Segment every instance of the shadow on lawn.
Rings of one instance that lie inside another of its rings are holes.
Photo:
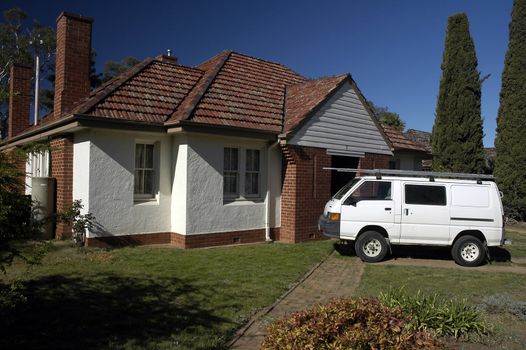
[[[155,344],[164,339],[169,342],[171,335],[186,334],[182,341],[189,344],[172,344],[174,348],[193,348],[191,339],[198,339],[200,330],[211,328],[215,324],[228,321],[214,316],[209,310],[203,310],[192,298],[199,295],[193,287],[176,279],[152,279],[147,277],[135,278],[125,278],[108,274],[100,274],[83,278],[56,276],[52,276],[28,282],[26,294],[28,300],[10,321],[8,325],[0,325],[0,349],[74,349],[127,348],[156,348]]]
[[[392,247],[392,254],[388,254],[387,259],[407,258],[416,259],[448,260],[453,260],[450,247],[420,246],[410,246],[396,245]],[[506,249],[499,247],[490,247],[490,253],[491,261],[500,262],[507,262],[511,261],[511,255]],[[347,256],[355,256],[356,254],[354,247],[354,242],[341,241],[334,244],[335,250],[342,255]]]

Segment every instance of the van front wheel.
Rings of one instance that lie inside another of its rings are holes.
[[[383,260],[386,255],[388,250],[388,246],[386,241],[384,237],[379,233],[375,231],[367,231],[360,235],[356,241],[355,246],[356,253],[360,257],[362,261],[371,263],[376,262]]]
[[[473,267],[481,265],[485,257],[485,251],[483,243],[479,239],[475,237],[470,235],[465,235],[467,236],[460,237],[454,244],[452,248],[452,256],[456,263],[462,266]]]

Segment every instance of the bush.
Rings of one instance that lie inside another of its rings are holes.
[[[392,289],[385,293],[380,293],[379,298],[385,305],[400,308],[404,314],[411,317],[410,327],[415,330],[422,331],[429,331],[438,336],[453,336],[457,338],[461,336],[466,336],[470,333],[482,334],[486,332],[486,328],[482,322],[480,314],[476,308],[467,304],[465,300],[452,299],[448,300],[441,298],[436,294],[432,295],[423,294],[418,290],[416,294],[410,295],[401,288],[399,289]]]
[[[275,322],[269,326],[268,333],[261,347],[263,350],[280,349],[302,350],[307,349],[329,349],[333,350],[342,349],[440,349],[444,348],[443,344],[429,333],[411,331],[408,327],[409,319],[402,314],[400,309],[385,306],[376,299],[336,299],[325,305],[319,305],[308,310],[296,313]]]
[[[20,305],[25,303],[27,300],[23,293],[23,287],[21,283],[17,281],[10,284],[4,284],[0,282],[0,326],[8,323],[11,318],[11,316]]]
[[[480,305],[481,309],[489,313],[508,313],[513,315],[517,317],[522,320],[526,321],[526,302],[518,301],[512,299],[509,295],[505,294],[499,294],[485,297]]]

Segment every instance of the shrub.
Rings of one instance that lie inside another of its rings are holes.
[[[23,293],[23,287],[21,283],[17,281],[8,284],[4,284],[0,282],[0,325],[8,323],[11,318],[11,316],[20,305],[25,303],[27,300]]]
[[[499,294],[485,297],[480,305],[480,308],[485,311],[491,313],[508,313],[513,315],[517,317],[522,320],[526,321],[526,302],[519,301],[513,300],[509,295],[505,294]]]
[[[333,350],[342,349],[443,349],[443,344],[427,332],[413,332],[407,326],[409,321],[402,313],[400,309],[385,306],[376,299],[336,299],[324,305],[319,305],[305,311],[296,313],[275,322],[269,326],[268,333],[261,347],[265,350],[278,349],[302,350],[307,349],[329,349]]]
[[[400,308],[404,314],[411,317],[410,327],[415,330],[422,331],[429,331],[438,336],[453,336],[457,338],[461,336],[465,336],[471,333],[482,334],[486,332],[486,328],[482,322],[480,314],[476,308],[467,304],[466,300],[462,300],[454,299],[446,300],[440,297],[436,294],[432,295],[426,295],[418,290],[416,294],[409,294],[405,292],[403,288],[398,289],[392,289],[385,293],[380,293],[379,298],[385,305]]]

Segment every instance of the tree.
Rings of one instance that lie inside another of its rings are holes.
[[[27,15],[21,8],[13,8],[4,11],[2,20],[0,24],[0,117],[1,131],[5,130],[7,116],[8,90],[9,73],[11,64],[15,63],[26,64],[34,67],[35,54],[38,54],[41,59],[41,71],[44,75],[54,68],[54,57],[52,54],[55,50],[55,31],[50,27],[42,26],[39,22],[35,20],[29,25],[27,23]],[[41,93],[46,95],[46,90],[42,88]]]
[[[141,61],[134,57],[128,56],[117,62],[113,61],[107,61],[104,66],[102,77],[102,82],[108,81],[124,72],[130,68],[141,62]]]
[[[395,129],[399,131],[403,131],[406,125],[404,121],[403,121],[398,113],[392,112],[389,111],[388,107],[384,107],[375,105],[373,101],[367,101],[368,104],[375,116],[380,122],[390,126]]]
[[[447,171],[471,173],[483,173],[484,165],[483,128],[481,114],[481,83],[480,74],[477,68],[478,64],[474,44],[469,32],[468,18],[463,12],[449,17],[442,63],[441,67],[442,71],[434,125],[431,138],[433,153],[433,169],[439,171]]]
[[[524,149],[526,139],[524,135],[526,128],[526,33],[526,0],[515,0],[513,5],[512,18],[509,27],[509,44],[505,59],[500,96],[500,105],[497,120],[496,153],[495,176],[500,188],[504,194],[503,201],[508,215],[526,218],[526,153]]]

